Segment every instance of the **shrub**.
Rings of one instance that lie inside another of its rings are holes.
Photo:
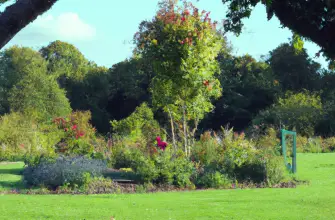
[[[323,146],[324,152],[334,152],[335,150],[335,137],[331,137],[331,138],[324,139],[323,142]]]
[[[144,145],[148,144],[148,143],[152,142],[154,137],[160,135],[161,131],[158,122],[154,119],[154,115],[152,111],[145,102],[136,108],[134,112],[128,117],[119,121],[111,121],[113,131],[119,135],[127,137],[134,142],[141,140],[141,139],[145,141]]]
[[[217,189],[222,188],[230,188],[232,184],[232,182],[227,175],[221,174],[221,173],[217,171],[215,172],[208,172],[201,176],[197,181],[197,185],[201,187],[210,188],[215,188]]]
[[[61,142],[57,143],[57,152],[67,155],[90,155],[94,153],[94,145],[93,145],[96,141],[95,129],[90,123],[91,117],[91,113],[88,111],[85,112],[75,111],[65,118],[60,117],[53,120],[54,124],[58,126],[59,129],[65,133],[64,137]]]
[[[192,185],[190,178],[192,174],[194,169],[192,164],[186,157],[173,156],[169,150],[161,151],[155,156],[145,155],[146,154],[139,149],[135,148],[120,148],[115,150],[114,155],[113,153],[114,168],[119,169],[126,168],[130,168],[134,172],[136,180],[142,183],[168,184],[168,185],[172,184],[181,187],[187,187]]]
[[[29,166],[24,170],[23,174],[25,182],[29,186],[43,186],[54,189],[60,186],[67,184],[72,187],[81,186],[86,183],[87,174],[93,177],[97,177],[102,175],[102,173],[106,168],[106,163],[100,160],[95,160],[89,159],[85,157],[58,157],[55,161],[51,161],[46,159],[40,161],[37,165],[33,166]]]
[[[322,115],[322,105],[320,96],[316,94],[309,93],[308,91],[303,91],[305,92],[297,93],[287,92],[284,97],[279,99],[272,107],[266,110],[261,112],[253,121],[253,125],[258,125],[263,124],[269,126],[273,126],[278,127],[283,126],[290,130],[295,130],[299,133],[305,136],[310,136],[314,135],[314,130],[318,123],[319,119]]]
[[[54,154],[54,146],[60,141],[63,136],[63,132],[58,130],[57,126],[47,122],[38,124],[33,120],[21,114],[17,113],[10,113],[12,114],[5,115],[0,118],[0,160],[22,160],[25,155],[32,156],[37,156],[44,155],[46,156]]]
[[[211,135],[211,132],[206,132],[200,136],[200,140],[199,141],[195,143],[194,147],[192,149],[192,153],[191,157],[193,161],[201,162],[200,163],[201,165],[205,165],[205,166],[218,161],[218,157],[222,155],[220,151],[222,148],[218,142],[216,138]]]
[[[121,193],[122,189],[121,189],[120,185],[119,185],[110,179],[101,177],[96,177],[91,179],[86,183],[85,188],[85,192],[89,194],[98,194],[105,193],[103,194],[112,193]]]
[[[284,167],[284,162],[282,157],[272,157],[268,159],[267,158],[265,167],[266,169],[266,181],[270,186],[276,184],[277,184],[284,180],[285,177],[287,172],[285,166]]]
[[[255,144],[256,148],[271,154],[276,155],[280,155],[281,151],[281,145],[280,140],[278,137],[277,131],[273,128],[269,128],[266,130],[266,134],[264,135],[259,136],[255,141]]]
[[[307,144],[308,142],[308,138],[304,137],[300,135],[297,135],[297,144],[296,142],[297,151],[298,153],[302,153],[304,152],[304,148]]]
[[[303,152],[306,153],[322,153],[322,139],[320,137],[317,137],[313,138],[308,138],[308,142],[307,143],[303,148]]]

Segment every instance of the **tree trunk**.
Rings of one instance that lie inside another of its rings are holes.
[[[188,147],[187,136],[187,129],[186,114],[186,108],[185,103],[182,107],[183,113],[183,123],[184,139],[184,148],[186,156],[188,156],[188,150],[187,145]]]
[[[174,150],[176,153],[177,148],[176,143],[175,134],[174,123],[172,114],[169,108],[168,110],[170,119],[170,123],[171,127],[172,137]]]
[[[188,132],[190,137],[189,140],[190,138],[189,149],[189,155],[191,155],[191,146],[194,146],[195,142],[194,139],[195,141],[194,135],[195,137],[195,132],[196,132],[198,127],[199,121],[198,119],[195,119],[194,123],[194,127],[192,131],[190,132]]]
[[[16,2],[6,8],[4,12],[0,13],[0,49],[4,47],[20,30],[27,26],[30,22],[34,21],[37,17],[45,12],[51,8],[58,0],[17,0]]]

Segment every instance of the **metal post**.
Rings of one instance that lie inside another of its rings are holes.
[[[296,158],[297,160],[296,155],[296,135],[293,135],[293,151],[292,166],[292,172],[295,173],[296,173],[296,168],[297,170],[296,164],[297,166],[296,162]]]

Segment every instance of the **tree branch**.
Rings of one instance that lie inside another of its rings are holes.
[[[4,12],[0,13],[0,49],[4,47],[16,34],[39,16],[51,8],[58,0],[17,0],[17,2],[7,7]]]
[[[300,35],[309,39],[319,45],[323,49],[327,56],[333,59],[335,58],[335,21],[333,18],[334,13],[331,9],[329,12],[319,11],[316,9],[324,9],[322,2],[319,3],[320,5],[312,7],[306,3],[300,5],[301,8],[293,6],[292,1],[287,0],[281,1],[275,0],[271,6],[275,14],[281,22],[283,24],[290,29],[294,31]]]

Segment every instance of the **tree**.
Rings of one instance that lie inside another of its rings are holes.
[[[20,30],[27,26],[30,22],[34,21],[37,17],[45,12],[51,8],[58,0],[18,0],[11,5],[6,8],[5,11],[0,13],[0,49],[4,47]],[[0,5],[8,1],[9,0],[1,0]]]
[[[135,109],[138,106],[143,102],[150,102],[150,94],[148,90],[151,81],[154,75],[151,64],[143,59],[138,57],[135,57],[130,59],[120,62],[114,65],[108,72],[109,75],[110,85],[109,104],[108,111],[114,119],[119,120],[123,118],[128,117]],[[118,106],[117,108],[114,106]]]
[[[47,62],[43,59],[39,53],[29,48],[25,47],[20,47],[14,46],[0,53],[0,114],[9,113],[10,110],[8,100],[9,92],[22,78],[31,73],[37,71],[45,74],[47,71]]]
[[[227,20],[224,26],[225,26],[226,31],[232,31],[240,35],[243,25],[242,20],[249,17],[253,8],[259,3],[262,3],[267,8],[267,14],[269,21],[275,14],[282,24],[284,26],[303,37],[314,42],[321,47],[326,56],[332,59],[335,59],[335,20],[333,19],[335,14],[335,2],[331,0],[305,1],[307,0],[243,0],[245,1],[237,0],[221,0],[225,4],[229,4],[229,9],[227,13]]]
[[[71,112],[70,104],[68,100],[65,95],[65,91],[59,88],[58,84],[55,80],[40,72],[36,71],[29,74],[25,76],[10,90],[9,95],[9,104],[11,112],[19,112],[32,118],[36,119],[40,121],[46,121],[59,116],[65,116]]]
[[[315,132],[315,128],[319,121],[322,116],[322,104],[320,95],[317,93],[313,93],[306,90],[299,93],[287,92],[284,97],[278,99],[278,101],[272,106],[266,110],[260,112],[260,114],[253,120],[253,124],[260,127],[264,126],[274,126],[278,128],[283,128],[298,131],[301,135],[308,136],[313,136]]]
[[[51,43],[47,46],[42,48],[40,51],[42,57],[48,61],[48,72],[58,78],[61,83],[65,83],[66,78],[78,80],[82,80],[88,72],[90,65],[90,63],[84,56],[76,47],[71,44],[57,40]]]
[[[151,86],[153,105],[158,108],[163,108],[166,113],[169,114],[174,147],[176,147],[174,132],[174,121],[182,121],[181,132],[183,139],[185,153],[189,156],[192,137],[197,129],[199,121],[204,117],[205,113],[209,112],[214,108],[210,99],[219,97],[221,93],[220,83],[213,75],[218,72],[218,64],[215,58],[222,48],[223,40],[216,29],[216,23],[211,21],[209,17],[209,13],[201,12],[190,3],[184,2],[184,7],[180,7],[172,1],[164,1],[160,3],[160,9],[155,17],[152,21],[145,21],[141,23],[138,33],[135,34],[136,53],[140,54],[145,60],[150,60],[153,64],[154,71],[156,74],[152,81]]]
[[[277,79],[281,84],[284,91],[289,90],[295,91],[299,92],[305,89],[312,91],[320,90],[321,69],[321,65],[310,58],[307,53],[305,49],[303,49],[297,53],[293,45],[286,43],[282,44],[272,51],[270,52],[270,56],[268,62],[272,69]]]
[[[222,95],[218,100],[214,102],[215,110],[206,117],[201,126],[202,129],[208,129],[219,130],[222,125],[228,124],[236,130],[240,131],[247,128],[255,115],[257,115],[260,110],[263,110],[273,104],[276,98],[279,94],[281,90],[281,86],[279,82],[276,78],[268,64],[264,62],[258,62],[250,56],[246,55],[239,57],[235,57],[230,54],[222,53],[218,56],[218,61],[220,65],[221,72],[219,78],[221,84],[223,88]]]

